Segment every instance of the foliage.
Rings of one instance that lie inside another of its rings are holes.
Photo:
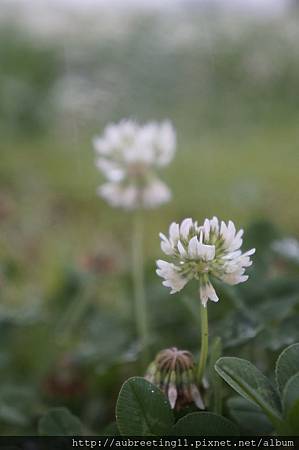
[[[229,28],[217,17],[186,13],[186,17],[140,17],[131,20],[129,30],[115,29],[99,38],[79,25],[73,35],[43,38],[9,23],[0,30],[0,128],[2,139],[0,173],[0,380],[0,435],[107,434],[184,435],[237,434],[253,434],[298,433],[299,401],[298,373],[299,303],[298,261],[275,251],[273,242],[299,231],[297,173],[298,109],[296,93],[299,69],[297,54],[296,17],[264,23],[240,24],[238,30]],[[230,288],[217,285],[220,302],[209,307],[212,350],[207,375],[210,386],[205,393],[206,411],[200,413],[193,404],[182,411],[173,412],[163,394],[143,379],[144,367],[140,367],[140,343],[137,339],[133,315],[131,270],[129,252],[131,218],[106,206],[95,194],[99,179],[93,164],[91,138],[106,122],[129,114],[141,120],[171,118],[178,131],[178,157],[165,177],[173,190],[173,201],[163,209],[145,214],[145,276],[151,331],[151,356],[169,346],[191,350],[198,359],[200,323],[196,286],[190,284],[183,293],[170,296],[154,273],[154,260],[160,257],[158,231],[165,232],[170,221],[189,216],[199,220],[217,214],[247,226],[244,248],[257,248],[248,283]],[[106,18],[96,16],[96,28],[101,30]],[[235,396],[222,377],[242,396]],[[273,368],[276,360],[276,388],[274,384]]]
[[[254,403],[261,408],[264,413],[272,423],[278,433],[295,435],[298,430],[299,385],[299,367],[298,363],[299,349],[299,344],[293,344],[282,352],[276,362],[276,390],[272,385],[268,378],[263,375],[259,370],[248,361],[239,358],[229,357],[222,357],[216,363],[215,367],[220,376],[237,392],[247,400]],[[248,415],[243,417],[247,419]]]

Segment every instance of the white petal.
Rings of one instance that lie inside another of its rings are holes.
[[[166,242],[168,242],[168,238],[163,234],[165,233],[160,232],[159,235],[160,239]]]
[[[162,250],[166,255],[170,256],[174,254],[174,249],[169,242],[162,241],[160,245]]]
[[[169,189],[166,184],[161,181],[157,179],[148,184],[142,191],[142,198],[143,206],[147,208],[151,208],[167,202],[171,199],[171,193]]]
[[[111,147],[107,141],[106,139],[99,137],[95,137],[93,140],[93,145],[96,152],[100,155],[107,155],[111,153]]]
[[[223,222],[221,223],[221,227],[220,232],[224,241],[224,247],[232,252],[234,248],[235,249],[239,248],[242,243],[242,241],[239,236],[234,245],[231,244],[234,242],[236,233],[236,229],[234,223],[230,220],[227,225]]]
[[[243,242],[242,236],[244,232],[241,228],[235,236],[230,243],[228,247],[228,250],[232,252],[240,248]]]
[[[244,253],[244,255],[249,256],[253,255],[256,251],[256,250],[257,249],[253,248]]]
[[[218,302],[219,299],[214,288],[210,282],[207,283],[200,286],[200,298],[203,305],[206,306],[207,302],[209,299],[214,302]]]
[[[200,286],[200,290],[199,288],[200,294],[200,299],[204,307],[206,307],[208,300],[208,295],[206,290],[206,286],[204,285],[205,286]]]
[[[167,396],[168,394],[168,399],[172,409],[174,409],[176,402],[178,394],[176,389],[175,386],[170,386],[168,390]]]
[[[180,254],[183,258],[187,257],[187,252],[181,242],[182,241],[178,241],[177,247]]]
[[[109,203],[112,207],[116,207],[121,206],[121,189],[119,185],[115,183],[109,182],[110,183],[105,183],[98,188],[97,191],[98,195],[99,195]]]
[[[241,277],[240,275],[239,282],[240,283],[247,281],[249,277],[248,275],[242,275]]]
[[[220,232],[221,236],[226,240],[228,233],[227,225],[226,225],[224,221],[221,221]]]
[[[135,186],[129,185],[131,186],[128,186],[122,190],[122,194],[121,203],[124,208],[129,210],[132,209],[139,207],[138,196],[138,190]]]
[[[240,250],[238,250],[228,253],[224,254],[222,257],[223,260],[230,260],[238,258],[242,254]]]
[[[234,273],[230,273],[224,274],[221,278],[222,280],[228,284],[233,285],[239,284],[239,283],[247,281],[248,277],[248,275],[243,275],[239,273],[241,272],[232,272]]]
[[[125,187],[116,183],[110,182],[104,184],[98,188],[97,193],[103,198],[113,207],[121,207],[128,210],[133,209],[138,206],[138,193],[137,189],[133,186],[129,186]]]
[[[157,134],[155,138],[155,146],[157,150],[156,161],[159,166],[164,166],[170,163],[173,157],[175,151],[176,143],[176,136],[175,131],[172,125],[169,121],[164,121],[157,129]]]
[[[170,265],[171,267],[171,264],[163,260],[157,260],[156,263],[159,268],[163,270],[165,270],[169,268]]]
[[[196,406],[200,409],[204,410],[205,408],[203,400],[201,395],[196,385],[194,384],[192,384],[190,389],[191,391],[191,395],[194,402]]]
[[[188,253],[190,257],[190,258],[197,259],[198,257],[198,253],[197,249],[198,245],[198,240],[196,236],[195,236],[189,241],[188,248]]]
[[[159,236],[161,240],[161,248],[163,252],[167,255],[171,255],[174,253],[174,249],[173,247],[167,238],[163,233],[159,233]]]
[[[110,124],[105,128],[104,137],[109,145],[112,149],[118,147],[121,143],[121,128],[119,124]]]
[[[178,224],[173,222],[170,226],[169,229],[169,237],[171,241],[175,246],[180,237],[179,226]]]
[[[213,245],[208,245],[198,242],[197,245],[197,256],[205,261],[210,261],[214,259],[215,255],[215,246]]]
[[[171,292],[172,294],[181,290],[185,286],[189,279],[184,278],[179,272],[179,268],[173,264],[159,259],[156,263],[158,268],[155,272],[166,281],[161,282],[165,286],[171,288]]]
[[[193,222],[191,218],[188,218],[183,220],[180,226],[180,234],[183,239],[188,239],[189,233],[191,228],[193,224]]]
[[[218,233],[219,231],[219,221],[217,217],[215,216],[211,219],[210,223],[211,229],[213,229],[214,232]]]
[[[98,158],[96,161],[96,167],[101,170],[103,174],[107,177],[108,180],[114,182],[118,182],[122,181],[125,175],[125,171],[117,164],[105,158]]]
[[[219,299],[214,288],[211,283],[208,283],[207,286],[208,292],[208,296],[210,300],[214,302],[218,302]]]
[[[232,239],[234,238],[232,237],[234,237],[236,233],[236,229],[234,223],[230,220],[229,219],[228,226],[229,238]]]
[[[171,288],[171,289],[170,293],[173,294],[180,291],[185,286],[188,281],[186,278],[184,278],[177,273],[173,273],[172,276],[171,276],[161,283],[165,286]]]
[[[207,242],[209,240],[210,234],[210,230],[211,226],[210,225],[210,221],[209,219],[205,219],[203,227],[204,234],[204,238]]]

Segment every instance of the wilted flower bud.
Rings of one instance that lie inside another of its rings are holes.
[[[173,347],[168,349],[163,350],[158,353],[154,361],[148,367],[145,377],[148,381],[159,387],[167,397],[172,408],[178,410],[187,405],[194,402],[199,409],[205,409],[204,404],[200,393],[196,385],[195,376],[195,367],[192,354],[188,351],[182,350]]]

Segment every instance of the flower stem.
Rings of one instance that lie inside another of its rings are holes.
[[[134,217],[132,247],[132,261],[134,296],[135,315],[138,335],[141,346],[142,360],[144,366],[149,362],[148,355],[148,349],[149,339],[148,326],[146,302],[144,279],[143,243],[143,218],[141,212],[137,211]]]
[[[198,368],[197,377],[198,385],[201,385],[203,380],[205,370],[207,361],[208,353],[208,315],[207,306],[204,306],[201,302],[201,343],[200,358]]]

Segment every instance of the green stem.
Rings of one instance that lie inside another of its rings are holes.
[[[147,316],[146,300],[144,282],[144,272],[143,249],[143,218],[141,212],[137,211],[135,215],[133,227],[132,248],[132,261],[134,296],[135,315],[138,335],[141,346],[142,357],[144,367],[148,362],[148,350],[149,338]]]
[[[201,385],[203,379],[207,361],[208,353],[208,315],[207,306],[203,306],[202,302],[201,304],[201,343],[200,358],[198,368],[197,377],[198,385]]]

